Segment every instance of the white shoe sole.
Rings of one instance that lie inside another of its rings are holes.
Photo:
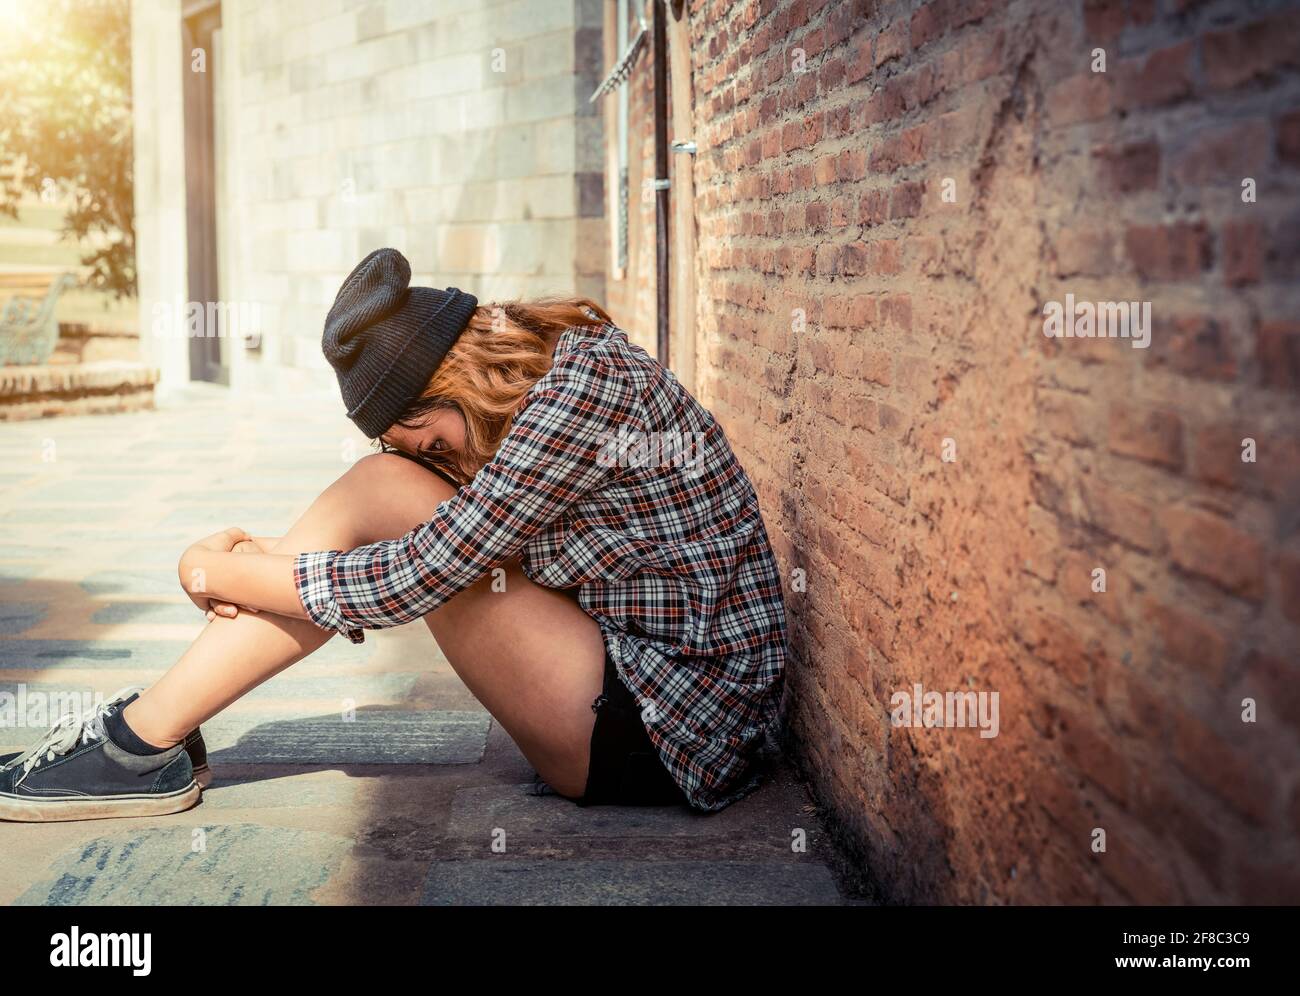
[[[0,792],[0,820],[19,822],[48,822],[169,815],[187,810],[196,804],[201,796],[201,788],[197,781],[193,781],[183,789],[163,795],[151,794],[96,798],[78,797],[64,797],[56,799],[37,799]]]

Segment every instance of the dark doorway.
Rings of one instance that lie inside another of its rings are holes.
[[[218,70],[212,36],[221,26],[220,0],[185,0],[182,16],[183,64],[187,236],[189,301],[203,305],[202,335],[189,339],[190,379],[229,384],[228,369],[222,364],[221,347],[223,330],[219,326],[218,249],[217,245],[214,78]],[[202,58],[202,71],[196,71],[197,60]]]

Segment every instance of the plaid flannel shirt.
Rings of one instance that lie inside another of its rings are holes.
[[[407,536],[351,550],[298,554],[293,571],[302,604],[315,625],[362,641],[362,629],[396,626],[421,618],[498,566],[518,557],[526,577],[545,587],[576,589],[579,604],[598,623],[615,670],[639,701],[650,739],[694,808],[718,811],[756,786],[761,768],[752,762],[779,751],[779,715],[787,636],[781,586],[754,490],[713,416],[693,399],[673,376],[613,325],[569,329],[558,338],[552,369],[532,388],[493,460]]]

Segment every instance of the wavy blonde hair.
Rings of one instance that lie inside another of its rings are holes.
[[[517,301],[481,305],[476,309],[467,326],[439,366],[420,397],[399,418],[396,424],[417,429],[431,413],[452,408],[463,416],[466,428],[464,448],[456,450],[424,450],[416,457],[458,485],[466,484],[495,454],[510,429],[514,416],[530,390],[552,366],[550,351],[556,339],[567,329],[613,322],[602,306],[587,298],[548,298],[529,302]]]

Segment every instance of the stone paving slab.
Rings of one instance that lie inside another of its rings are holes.
[[[349,465],[341,462],[336,453],[328,465],[302,465],[286,467],[277,463],[273,466],[259,466],[253,475],[231,471],[221,467],[213,467],[211,476],[206,479],[215,485],[229,486],[235,489],[248,488],[250,477],[254,477],[259,487],[264,487],[268,490],[257,499],[265,500],[268,495],[277,496],[280,491],[302,491],[312,496],[319,493],[316,483],[334,481],[347,470]],[[361,450],[358,455],[364,455],[367,451]]]
[[[28,546],[9,541],[8,534],[0,532],[0,560],[23,559],[34,559],[47,561],[70,552],[67,547],[56,543],[42,546]]]
[[[0,567],[0,584],[20,584],[40,577],[49,571],[50,567],[49,563],[2,563]]]
[[[227,766],[213,766],[214,782],[203,794],[199,815],[203,819],[212,819],[211,813],[233,810],[266,810],[355,807],[360,780],[332,770],[297,771],[291,768],[255,769]],[[249,770],[274,772],[270,774],[243,774]],[[241,772],[232,776],[232,771]]]
[[[562,797],[532,794],[530,784],[468,788],[457,791],[452,803],[448,834],[457,837],[488,840],[498,828],[507,828],[511,835],[536,835],[550,838],[599,837],[636,838],[674,836],[720,836],[735,831],[740,810],[734,807],[717,814],[701,814],[682,806],[650,807],[580,807]]]
[[[228,527],[218,523],[238,524],[248,532],[257,535],[273,534],[277,528],[288,529],[294,509],[289,502],[271,505],[226,505],[219,508],[200,505],[193,505],[176,508],[158,524],[164,528],[180,526],[204,527],[209,533]],[[201,538],[204,533],[195,533],[195,539]]]
[[[158,595],[174,595],[181,591],[176,568],[167,568],[96,571],[81,581],[80,585],[88,594],[103,595],[124,593]],[[193,618],[198,617],[198,610],[192,607]]]
[[[411,697],[415,686],[421,675],[414,673],[389,672],[380,674],[364,673],[336,676],[294,677],[291,671],[275,677],[247,694],[240,702],[292,700],[296,702],[311,700],[325,700],[341,703],[349,701],[358,707],[368,705],[403,701]]]
[[[430,869],[420,904],[427,905],[840,905],[842,901],[829,870],[816,860],[782,863],[776,862],[564,860],[519,861],[502,858],[433,863]]]
[[[94,505],[83,504],[74,509],[44,505],[31,506],[27,505],[21,506],[6,513],[6,519],[9,524],[58,524],[73,518],[80,523],[92,523],[105,524],[115,522],[130,515],[132,510],[128,506]]]
[[[0,446],[0,458],[11,471],[31,475],[56,475],[64,472],[63,468],[74,465],[79,473],[83,467],[97,467],[102,471],[112,470],[115,476],[121,474],[121,466],[114,467],[107,461],[104,445],[94,440],[81,438],[71,433],[56,433],[45,436],[39,436]],[[120,450],[111,440],[105,440],[111,449]],[[6,433],[12,430],[12,423],[6,426]],[[47,441],[54,443],[52,448],[47,445]]]
[[[77,477],[47,484],[27,492],[24,497],[27,501],[40,505],[60,503],[82,503],[87,497],[87,482]],[[150,487],[150,480],[139,476],[125,477],[104,477],[95,479],[94,493],[109,501],[121,501],[146,492]]]
[[[183,602],[126,601],[109,603],[96,610],[90,620],[97,625],[111,625],[131,623],[139,623],[163,625],[196,623],[199,619],[198,611],[188,599]]]
[[[153,455],[163,456],[172,453],[188,455],[193,454],[221,452],[228,447],[229,438],[220,434],[210,434],[205,436],[190,438],[182,438],[164,434],[160,434],[155,438],[126,447],[123,452],[135,460],[142,456]]]
[[[153,826],[107,833],[55,858],[50,871],[17,899],[15,905],[81,906],[192,905],[310,905],[312,892],[325,883],[332,868],[342,861],[353,844],[348,838],[324,832],[253,825],[229,825],[193,828]],[[250,874],[251,869],[262,869],[262,874]]]
[[[300,487],[284,490],[284,494],[278,494],[259,480],[259,488],[247,489],[247,481],[241,482],[241,488],[214,487],[206,482],[201,488],[197,487],[182,491],[175,491],[162,498],[165,504],[181,506],[204,506],[213,509],[209,514],[225,515],[234,507],[264,506],[268,504],[278,508],[292,501],[294,493],[300,492],[305,501],[309,502],[318,492]],[[339,471],[340,476],[346,468],[342,466]]]
[[[291,713],[276,715],[239,712],[229,709],[202,726],[212,763],[300,764],[474,764],[482,759],[491,720],[486,712],[427,711],[358,711],[354,722],[343,721],[339,715],[307,717]]]
[[[292,702],[296,705],[309,701],[339,703],[341,715],[344,704],[349,703],[353,708],[402,702],[410,697],[421,674],[393,672],[378,674],[366,673],[342,676],[295,677],[290,671],[276,676],[246,694],[239,700],[239,704],[265,702]],[[56,701],[70,692],[83,693],[85,689],[73,689],[69,685],[40,681],[20,683],[0,678],[0,700],[7,695],[13,696],[15,702],[19,700],[21,690],[28,700],[37,695],[42,696],[44,701]],[[111,694],[118,689],[101,683],[98,688],[103,695]]]
[[[43,670],[61,668],[93,668],[133,669],[148,673],[166,669],[176,662],[189,645],[187,641],[169,640],[143,641],[93,640],[0,639],[0,672],[7,670]],[[313,666],[364,664],[374,652],[377,641],[369,640],[359,645],[341,639],[333,639],[309,658]]]
[[[109,543],[120,544],[144,543],[158,541],[175,548],[175,555],[164,563],[174,571],[180,554],[189,544],[215,531],[216,527],[206,532],[192,527],[171,527],[165,530],[151,520],[147,521],[137,518],[116,522],[110,530],[102,527],[84,528],[74,521],[51,527],[50,537],[52,542],[63,544],[91,545],[98,549],[102,543],[106,549]],[[60,563],[73,568],[73,563],[65,559]]]
[[[47,611],[45,606],[40,603],[31,603],[16,602],[12,603],[0,603],[0,635],[16,635],[40,623],[44,618]]]
[[[113,542],[100,541],[106,551],[113,551],[116,562],[129,562],[132,568],[166,568],[175,573],[178,561],[187,546],[196,538],[189,531],[175,539],[157,539],[158,533],[151,533],[149,540],[142,540],[128,534]],[[182,594],[178,583],[172,594]]]

